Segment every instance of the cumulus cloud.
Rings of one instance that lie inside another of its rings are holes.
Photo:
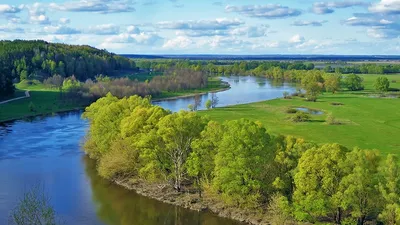
[[[140,33],[135,34],[125,33],[121,33],[117,35],[114,35],[110,37],[106,38],[102,44],[104,46],[108,45],[109,46],[113,44],[114,43],[136,44],[147,45],[153,45],[157,43],[158,41],[162,41],[164,39],[155,33],[140,32]]]
[[[168,29],[189,30],[226,30],[232,27],[238,26],[243,24],[245,23],[237,19],[233,19],[219,18],[220,19],[210,20],[200,20],[178,21],[163,21],[156,24],[157,27],[161,29]]]
[[[8,25],[0,25],[0,32],[11,33],[23,33],[25,30],[22,28],[14,26],[16,25],[10,24],[6,24]]]
[[[60,26],[47,26],[43,28],[44,33],[53,34],[64,35],[79,34],[82,32],[78,30],[73,28],[62,25],[58,25]]]
[[[350,26],[363,26],[368,27],[367,32],[368,37],[383,39],[391,39],[400,37],[400,24],[397,22],[386,19],[380,18],[376,16],[362,17],[361,17],[354,16],[344,21],[341,22],[344,24]]]
[[[89,28],[89,33],[95,34],[98,35],[114,35],[119,34],[120,28],[119,26],[112,24],[103,24],[99,25],[93,26]]]
[[[324,20],[322,21],[296,21],[292,23],[292,26],[321,26],[328,21]]]
[[[82,0],[78,1],[73,1],[62,3],[52,3],[49,5],[51,9],[62,11],[79,12],[93,12],[106,14],[111,13],[133,12],[137,10],[133,7],[134,2],[131,0]]]
[[[301,13],[301,11],[297,9],[293,9],[286,6],[284,6],[276,4],[268,4],[266,5],[253,5],[239,6],[235,6],[229,5],[225,7],[226,12],[235,12],[245,16],[258,18],[273,19],[291,17],[299,16]]]
[[[337,1],[335,2],[316,2],[313,4],[312,11],[316,14],[329,14],[334,12],[335,10],[336,9],[353,7],[358,6],[367,6],[368,4],[364,2],[360,1]]]
[[[173,39],[167,40],[162,47],[162,48],[169,49],[178,49],[176,48],[183,49],[188,48],[189,46],[193,44],[193,42],[190,38],[183,36],[179,36]]]
[[[138,27],[131,25],[132,26],[128,26],[126,29],[129,34],[138,34],[140,33],[140,29]]]
[[[303,43],[305,40],[306,39],[302,36],[298,34],[295,35],[291,38],[289,39],[289,43],[296,43],[294,44]]]
[[[14,6],[12,5],[4,4],[0,4],[0,14],[13,14],[21,12],[25,7],[25,5]]]
[[[69,24],[70,23],[70,19],[66,18],[60,18],[59,21],[59,23],[64,24]]]
[[[369,8],[370,11],[376,13],[392,14],[396,14],[399,15],[400,13],[400,0],[380,0],[380,2],[372,5]]]
[[[28,7],[29,11],[29,19],[30,23],[46,25],[46,24],[50,24],[50,19],[46,15],[45,7],[40,3],[34,3],[34,4]]]
[[[231,35],[236,36],[246,36],[250,38],[255,38],[260,37],[267,36],[268,32],[269,26],[248,26],[244,27],[236,28],[229,32]]]

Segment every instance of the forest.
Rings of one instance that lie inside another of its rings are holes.
[[[96,75],[103,74],[112,74],[117,70],[131,69],[136,70],[135,62],[124,57],[88,46],[77,46],[71,45],[50,43],[43,41],[30,41],[16,40],[14,41],[0,41],[0,96],[5,96],[13,94],[14,90],[14,83],[27,79],[34,79],[43,80],[54,75],[59,75],[63,77],[68,77],[75,76],[76,80],[84,81],[87,79],[93,79]]]
[[[400,170],[397,156],[390,154],[383,158],[377,150],[349,149],[336,143],[319,145],[300,138],[271,134],[261,123],[243,119],[227,121],[222,123],[211,120],[194,112],[181,111],[175,114],[158,106],[152,105],[150,99],[137,96],[120,99],[109,94],[86,108],[83,117],[89,120],[90,126],[83,149],[89,156],[97,161],[97,168],[100,175],[105,178],[115,180],[127,180],[149,184],[167,184],[180,193],[194,190],[202,201],[222,202],[226,207],[232,207],[254,213],[260,221],[276,224],[291,224],[297,222],[349,224],[363,224],[380,222],[386,224],[398,224],[400,220]]]

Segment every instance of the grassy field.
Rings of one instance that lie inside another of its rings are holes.
[[[326,93],[320,96],[317,102],[308,102],[301,98],[285,99],[279,99],[249,104],[214,109],[214,110],[199,112],[202,114],[208,114],[213,120],[221,121],[245,118],[262,122],[268,130],[275,134],[280,134],[291,135],[319,143],[329,143],[336,142],[351,148],[356,146],[368,149],[377,149],[381,150],[383,154],[400,152],[400,98],[375,98],[367,96],[374,93],[373,88],[373,84],[378,75],[363,75],[366,90],[359,92],[342,92],[335,94]],[[289,108],[296,108],[303,107],[322,111],[323,115],[312,115],[311,121],[302,123],[297,123],[291,122],[288,118],[292,115],[285,112]],[[328,114],[332,114],[336,119],[343,123],[342,125],[328,125],[325,121]],[[392,88],[400,88],[400,75],[386,75],[391,80],[395,80],[398,82],[390,84]],[[332,105],[332,103],[339,103],[344,104],[339,106]]]

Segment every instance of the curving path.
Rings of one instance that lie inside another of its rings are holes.
[[[14,101],[26,98],[29,98],[30,96],[30,94],[28,90],[26,91],[25,92],[25,96],[11,99],[4,101],[0,102],[0,105],[3,104]]]

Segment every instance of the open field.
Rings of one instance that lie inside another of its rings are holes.
[[[209,115],[211,119],[219,121],[231,120],[243,118],[259,121],[264,124],[269,131],[275,134],[291,135],[319,143],[329,143],[336,142],[351,148],[356,146],[369,149],[379,149],[383,154],[400,152],[400,144],[399,140],[400,134],[400,98],[376,98],[368,97],[368,95],[374,93],[372,89],[373,83],[378,75],[363,75],[366,90],[361,92],[341,92],[336,94],[326,93],[320,96],[317,102],[308,102],[301,98],[285,99],[279,99],[249,104],[214,109],[209,111],[202,111],[201,114],[205,115]],[[296,123],[292,122],[287,118],[292,115],[285,112],[287,108],[303,107],[322,111],[323,115],[312,115],[311,121],[302,123]],[[336,119],[343,123],[342,125],[328,125],[325,121],[328,114],[332,114]],[[391,80],[396,80],[399,82],[390,84],[394,88],[400,88],[400,75],[386,75]],[[336,106],[331,104],[334,103],[341,103],[344,105]]]

